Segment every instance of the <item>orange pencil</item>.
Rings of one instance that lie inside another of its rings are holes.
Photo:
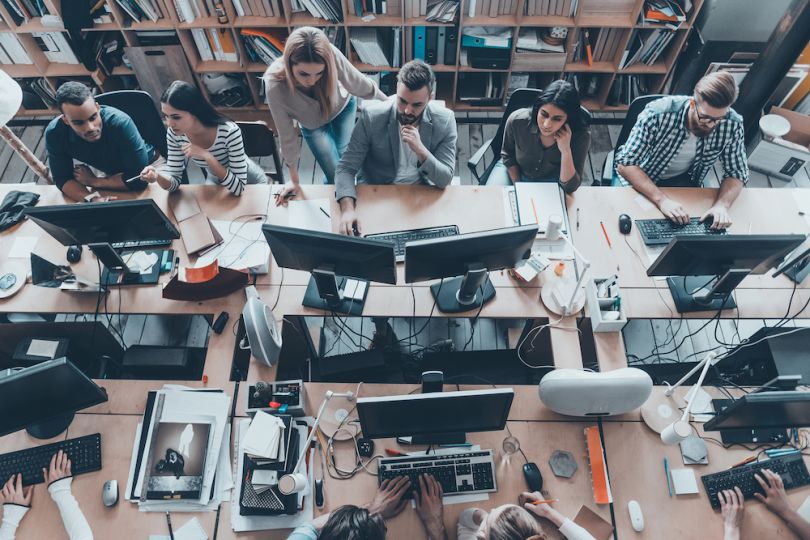
[[[600,225],[603,232],[605,238],[610,249],[612,249],[612,244],[605,227],[603,222],[601,221],[600,220]]]
[[[533,198],[531,198],[531,203],[535,219],[537,224],[539,225],[540,223],[538,214],[536,209],[535,202]]]
[[[530,504],[534,505],[545,504],[549,504],[554,502],[558,502],[559,499],[543,499],[545,500],[541,500],[531,501]]]

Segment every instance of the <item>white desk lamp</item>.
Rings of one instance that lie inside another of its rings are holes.
[[[561,233],[562,217],[554,215],[549,218],[546,234],[546,239],[553,242],[562,239],[572,250],[575,256],[575,263],[577,258],[581,261],[583,268],[568,300],[563,303],[557,295],[555,284],[547,279],[541,290],[541,297],[546,307],[555,314],[561,316],[568,316],[579,311],[584,307],[585,297],[581,287],[591,263],[578,250],[567,236]],[[554,275],[550,264],[546,269],[547,275]]]
[[[0,68],[0,135],[11,147],[28,165],[36,174],[45,179],[49,183],[53,183],[47,166],[43,164],[7,126],[8,122],[12,120],[20,108],[22,101],[22,90],[17,82]]]
[[[667,389],[661,398],[648,400],[642,408],[642,417],[647,426],[659,433],[663,442],[668,445],[674,445],[687,438],[691,433],[691,427],[689,421],[692,407],[697,397],[697,392],[701,387],[709,368],[718,362],[717,353],[710,352],[693,368],[672,386]],[[702,367],[702,371],[696,384],[692,387],[694,392],[691,398],[687,400],[683,413],[680,418],[673,421],[674,415],[673,411],[678,409],[672,398],[674,391]]]
[[[297,472],[299,468],[304,461],[309,451],[310,444],[315,436],[320,422],[329,401],[334,397],[344,397],[350,401],[355,399],[354,393],[350,391],[338,393],[330,391],[326,391],[324,400],[319,409],[314,423],[311,429],[308,437],[301,450],[299,458],[291,472],[281,477],[278,484],[279,491],[284,495],[289,495],[303,491],[307,487],[308,479],[306,474]]]

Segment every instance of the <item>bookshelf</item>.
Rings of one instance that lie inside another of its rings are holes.
[[[434,65],[437,76],[437,97],[457,111],[502,111],[511,85],[541,86],[558,77],[577,77],[585,106],[592,111],[621,111],[628,105],[612,99],[611,88],[632,76],[643,82],[645,93],[658,93],[663,88],[686,41],[696,17],[703,5],[703,0],[692,0],[692,7],[657,60],[651,65],[639,63],[620,69],[622,54],[634,34],[650,32],[656,27],[639,23],[645,0],[579,0],[575,16],[526,14],[532,9],[555,4],[570,6],[572,0],[462,0],[456,22],[452,24],[431,22],[411,15],[418,10],[419,0],[387,0],[387,14],[357,17],[354,0],[335,0],[342,9],[342,22],[333,22],[301,12],[293,12],[293,0],[270,0],[275,8],[275,16],[239,16],[234,2],[257,2],[266,0],[208,0],[189,0],[223,9],[225,17],[201,16],[190,22],[182,22],[176,8],[177,0],[146,0],[158,7],[163,17],[156,22],[146,19],[136,23],[125,11],[120,0],[96,0],[107,13],[104,22],[82,29],[83,34],[101,32],[118,37],[126,47],[140,46],[143,31],[175,31],[198,85],[205,90],[202,79],[205,74],[229,74],[244,82],[249,90],[249,101],[233,107],[217,107],[236,120],[255,119],[270,120],[269,110],[263,99],[260,78],[267,64],[251,61],[239,31],[247,28],[268,32],[282,40],[298,26],[309,25],[325,28],[336,27],[344,32],[343,51],[360,71],[368,73],[396,72],[398,68],[361,63],[350,41],[354,28],[401,28],[400,65],[409,60],[415,27],[457,27],[455,63]],[[13,32],[30,58],[32,64],[5,64],[0,67],[25,85],[34,82],[46,85],[53,91],[59,83],[67,79],[81,80],[98,88],[99,92],[138,87],[134,72],[125,66],[114,67],[109,76],[89,71],[81,64],[51,61],[40,48],[34,33],[49,32],[67,33],[61,22],[61,0],[39,0],[51,16],[35,17],[18,23],[12,15],[9,2],[21,2],[25,0],[0,0],[0,32]],[[511,49],[508,66],[502,69],[479,69],[462,63],[462,33],[469,26],[503,27],[511,33]],[[581,31],[605,32],[609,29],[616,33],[615,53],[590,64],[573,59],[570,54]],[[516,47],[521,29],[545,30],[553,27],[566,27],[565,52],[559,54],[518,52]],[[195,44],[194,29],[217,29],[231,36],[239,61],[203,60]],[[460,98],[460,88],[482,78],[500,87],[502,94],[481,105]],[[469,17],[472,1],[485,3],[501,14],[492,17],[474,10],[474,16]],[[20,110],[21,115],[55,115],[55,109]]]

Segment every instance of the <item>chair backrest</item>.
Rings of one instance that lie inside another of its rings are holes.
[[[537,99],[544,91],[543,89],[527,88],[521,88],[514,91],[508,100],[505,111],[502,117],[496,134],[492,141],[491,146],[495,156],[499,156],[501,150],[505,125],[506,121],[513,112],[523,108],[532,107]],[[581,111],[586,122],[590,122],[592,115],[587,109],[581,106]]]
[[[662,94],[652,94],[636,97],[631,103],[626,114],[619,136],[615,145],[614,150],[618,150],[627,140],[631,131],[635,124],[638,117],[648,103],[666,96]]]
[[[167,157],[166,129],[159,112],[150,94],[140,90],[121,90],[96,95],[96,101],[100,104],[110,106],[122,111],[131,117],[143,139],[157,149],[163,157]]]
[[[281,163],[275,142],[274,134],[271,128],[263,121],[257,121],[245,122],[241,121],[236,123],[239,127],[242,133],[243,141],[245,152],[248,157],[259,157],[272,156],[276,171],[270,174],[275,181],[283,181]]]

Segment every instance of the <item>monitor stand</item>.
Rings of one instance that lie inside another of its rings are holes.
[[[736,428],[730,429],[719,430],[723,444],[727,445],[732,444],[768,444],[772,443],[785,444],[789,442],[786,428],[762,428],[758,429],[742,428]],[[734,401],[727,399],[713,399],[712,402],[715,411],[719,412],[731,405]]]
[[[458,313],[478,309],[484,304],[492,300],[495,295],[495,289],[490,280],[486,268],[482,265],[470,266],[465,276],[445,279],[430,287],[438,308],[443,313]]]
[[[679,313],[703,311],[718,311],[722,309],[732,309],[737,307],[731,293],[738,284],[751,272],[747,269],[731,269],[721,276],[706,276],[668,277],[667,281],[676,309]]]
[[[50,419],[29,425],[25,428],[28,434],[37,439],[49,439],[54,437],[65,431],[69,426],[74,418],[74,411],[56,416]]]
[[[314,269],[312,273],[302,304],[307,307],[355,316],[362,315],[365,300],[368,293],[369,283],[368,281],[338,276],[332,271],[328,269]],[[351,289],[355,289],[354,293]]]
[[[146,249],[140,250],[135,249],[119,252],[108,243],[87,244],[90,249],[104,266],[101,277],[101,284],[107,286],[141,285],[154,284],[158,283],[165,257],[166,250],[150,250]],[[158,257],[148,273],[133,272],[129,269],[121,255],[126,255],[138,251],[142,251],[149,255],[154,254]]]

